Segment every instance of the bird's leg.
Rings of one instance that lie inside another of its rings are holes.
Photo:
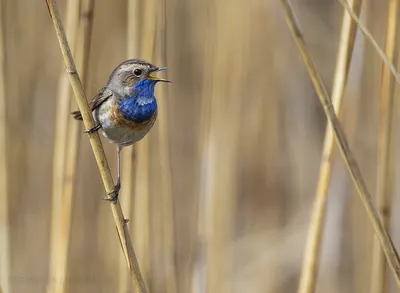
[[[91,128],[84,131],[84,133],[92,133],[98,131],[102,126],[99,124],[97,124],[97,125]]]
[[[114,194],[114,196],[107,198],[104,199],[110,201],[111,201],[115,202],[118,198],[119,192],[121,187],[120,178],[120,172],[121,168],[120,159],[120,153],[122,148],[121,146],[117,146],[117,183],[112,191],[107,194],[110,195]]]

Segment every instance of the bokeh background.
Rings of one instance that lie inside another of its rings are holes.
[[[153,129],[144,141],[138,143],[136,155],[131,158],[129,149],[124,149],[123,189],[134,183],[120,196],[142,271],[150,292],[170,293],[293,292],[297,289],[307,232],[317,180],[326,120],[287,25],[279,1],[263,0],[185,0],[107,1],[94,2],[93,22],[86,83],[86,92],[89,100],[103,87],[111,71],[128,57],[142,57],[160,66],[169,66],[167,75],[174,83],[158,85],[159,117]],[[54,155],[59,98],[62,81],[67,76],[54,30],[44,1],[3,1],[1,15],[3,38],[5,103],[2,107],[1,125],[6,131],[2,161],[6,190],[0,195],[1,285],[4,293],[52,292],[57,283],[63,283],[65,292],[133,292],[118,239],[109,204],[101,200],[104,190],[88,140],[79,128],[79,150],[72,198],[66,199],[71,203],[71,235],[66,259],[67,277],[61,279],[51,274],[52,239],[65,230],[53,230],[55,215],[65,199],[60,197],[58,208],[53,204],[60,195],[54,193]],[[339,154],[335,151],[317,292],[367,292],[371,275],[372,229]],[[371,191],[375,191],[379,92],[382,63],[372,46],[358,33],[340,119]],[[291,0],[312,55],[329,91],[331,90],[343,9],[335,0]],[[388,1],[366,0],[363,4],[361,17],[382,47],[384,43]],[[104,141],[109,163],[115,175],[115,147]],[[393,212],[393,240],[399,244],[399,217]],[[65,23],[69,0],[58,0],[60,13]],[[392,209],[399,208],[397,187],[394,182]],[[394,136],[397,142],[399,117],[396,109]],[[393,170],[400,164],[394,151]],[[389,289],[395,292],[391,275]],[[68,104],[63,110],[70,113]],[[394,172],[395,183],[399,173]],[[134,4],[134,11],[127,8]]]

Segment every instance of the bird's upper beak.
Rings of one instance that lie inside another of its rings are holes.
[[[151,75],[148,75],[147,79],[159,82],[167,82],[171,83],[172,82],[166,79],[159,78]],[[167,70],[167,67],[157,67],[153,72],[161,71],[166,70]]]

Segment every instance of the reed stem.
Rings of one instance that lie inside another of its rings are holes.
[[[158,138],[158,148],[160,161],[161,177],[161,196],[160,201],[162,225],[161,228],[163,237],[162,239],[164,251],[163,256],[165,283],[163,284],[166,293],[177,293],[176,261],[175,257],[176,253],[175,248],[175,232],[174,209],[173,195],[172,176],[172,170],[170,156],[170,145],[168,132],[169,128],[168,109],[168,100],[169,102],[168,88],[164,85],[157,90],[157,94],[159,107]],[[160,66],[164,67],[168,66],[167,61],[166,30],[166,0],[160,0],[157,17],[158,21],[157,26],[157,34],[160,41],[159,49],[157,55]]]
[[[95,124],[90,110],[88,104],[81,81],[77,72],[67,39],[64,31],[55,0],[46,0],[48,8],[56,33],[62,53],[67,71],[75,96],[79,109],[82,114],[84,124],[87,129],[93,128]],[[146,293],[147,290],[140,271],[132,244],[124,215],[123,214],[120,203],[117,199],[115,202],[110,202],[110,206],[112,211],[117,228],[118,233],[127,263],[129,269],[132,275],[135,287],[139,293]],[[98,132],[88,134],[89,139],[100,173],[106,192],[109,193],[114,189],[114,183]]]
[[[392,271],[397,284],[400,288],[400,264],[398,255],[390,237],[385,228],[376,209],[373,204],[372,198],[369,192],[362,174],[349,146],[346,137],[339,121],[335,113],[333,105],[320,76],[309,53],[302,35],[293,13],[292,9],[287,0],[281,0],[281,2],[289,28],[298,47],[300,53],[324,110],[327,118],[333,129],[334,135],[344,161],[353,181],[359,195],[365,208],[374,230],[379,239],[381,245],[385,253],[387,260]]]
[[[0,203],[0,252],[0,284],[3,289],[3,292],[0,288],[0,292],[9,293],[11,289],[10,290],[9,272],[10,268],[9,257],[9,227],[8,210],[9,198],[8,179],[9,177],[7,163],[7,127],[6,102],[6,97],[5,78],[6,74],[5,69],[5,60],[6,55],[5,48],[5,23],[4,0],[0,0],[0,5]]]
[[[123,204],[125,214],[130,218],[132,218],[134,214],[132,210],[133,200],[135,197],[135,189],[134,182],[136,166],[136,146],[134,145],[127,148],[122,153],[122,174],[124,174],[121,180],[122,184],[124,187],[121,191],[121,201]],[[127,55],[128,59],[134,58],[139,55],[139,44],[138,46],[140,26],[138,19],[139,19],[139,1],[135,0],[127,0]],[[125,262],[120,258],[119,288],[119,292],[124,293],[128,292],[132,285],[128,273],[125,269]],[[140,259],[140,254],[137,255]]]
[[[400,75],[397,70],[396,68],[385,53],[383,49],[380,48],[380,47],[372,35],[367,28],[359,19],[356,13],[352,10],[347,1],[348,0],[338,0],[339,2],[344,8],[348,13],[353,20],[357,25],[360,30],[364,35],[367,40],[371,43],[378,53],[385,64],[393,75],[397,82],[398,83],[400,83]]]
[[[393,184],[393,168],[391,168],[392,154],[391,150],[392,142],[392,128],[394,112],[394,98],[395,100],[393,78],[388,67],[382,64],[382,71],[380,92],[379,103],[380,101],[378,140],[377,177],[377,185],[376,189],[378,210],[381,216],[382,223],[385,229],[389,230],[391,215],[391,195]],[[381,293],[386,292],[386,261],[382,250],[379,244],[379,240],[375,237],[374,241],[373,252],[371,282],[371,293]],[[397,21],[399,9],[399,0],[389,0],[386,32],[385,53],[389,61],[393,64],[396,47],[397,37]]]
[[[60,155],[65,157],[62,186],[62,193],[58,195],[60,202],[59,210],[55,217],[53,224],[54,233],[58,236],[56,247],[52,247],[52,251],[55,255],[55,267],[52,273],[56,276],[56,280],[66,280],[68,265],[68,257],[69,251],[72,219],[73,197],[76,185],[76,179],[77,163],[79,144],[81,135],[79,123],[69,117],[68,123],[65,141],[66,141],[65,153]],[[75,51],[78,72],[81,72],[82,80],[84,86],[87,79],[88,63],[90,48],[94,2],[93,0],[80,0],[79,19],[78,18],[79,26]],[[53,286],[55,286],[51,292],[61,293],[66,292],[66,282],[55,281]],[[68,91],[69,94],[70,112],[76,108],[75,104],[73,101],[72,94]]]
[[[68,111],[72,96],[71,89],[68,78],[63,69],[60,74],[56,110],[55,133],[53,160],[53,174],[51,224],[51,230],[49,283],[47,288],[48,292],[63,292],[65,289],[64,283],[66,270],[66,259],[65,242],[64,233],[68,233],[68,227],[64,232],[63,213],[71,207],[71,203],[63,197],[63,192],[66,164],[66,158],[65,154],[67,149],[68,133],[69,122],[70,116]],[[75,52],[78,36],[80,0],[71,0],[67,2],[66,21],[66,32],[70,41],[71,48]]]
[[[332,165],[332,158],[334,147],[334,137],[331,126],[327,124],[325,135],[322,155],[317,186],[309,229],[298,292],[301,293],[311,293],[315,291],[321,246],[326,210],[327,193],[329,188]],[[332,91],[332,103],[338,117],[340,115],[344,91],[347,81],[348,73],[355,41],[357,27],[345,11],[343,17],[338,53]],[[357,16],[360,12],[361,8],[361,0],[354,0],[351,5]]]

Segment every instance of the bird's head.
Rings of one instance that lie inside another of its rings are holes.
[[[117,66],[114,70],[110,76],[107,86],[112,90],[122,96],[126,96],[131,94],[135,87],[136,83],[154,85],[158,82],[171,82],[168,80],[156,77],[153,74],[158,71],[166,70],[166,67],[158,67],[146,61],[139,59],[131,59],[125,61]]]

